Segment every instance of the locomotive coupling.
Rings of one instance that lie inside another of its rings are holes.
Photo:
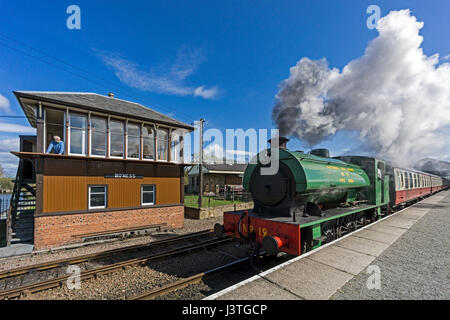
[[[214,226],[214,231],[215,235],[219,238],[222,238],[224,234],[224,226],[218,223],[217,222]]]
[[[277,255],[279,251],[279,247],[280,249],[283,245],[283,242],[279,237],[275,236],[265,236],[262,240],[262,249],[269,255]]]

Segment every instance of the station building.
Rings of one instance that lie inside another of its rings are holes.
[[[218,194],[221,187],[228,186],[242,186],[243,181],[242,180],[247,164],[241,163],[204,163],[202,168],[203,178],[203,192],[206,194]],[[199,165],[194,165],[188,173],[188,184],[186,188],[186,192],[192,194],[198,194],[200,184]]]
[[[183,136],[193,130],[191,126],[139,104],[115,98],[113,94],[105,96],[94,93],[16,92],[15,94],[31,126],[36,128],[36,136],[21,136],[20,151],[12,153],[20,158],[8,222],[8,243],[33,243],[35,250],[65,245],[84,241],[90,237],[129,230],[142,230],[160,226],[179,228],[183,226],[184,216],[184,175]],[[63,151],[58,154],[48,150],[54,136],[60,136]]]

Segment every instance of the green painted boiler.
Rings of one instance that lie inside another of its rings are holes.
[[[354,164],[331,158],[314,155],[314,151],[309,154],[280,148],[275,150],[270,149],[266,152],[279,151],[279,169],[275,175],[264,175],[260,168],[265,167],[260,161],[261,153],[256,156],[248,166],[244,174],[243,184],[244,189],[251,192],[255,203],[255,211],[261,214],[284,216],[292,216],[295,210],[305,210],[306,204],[315,206],[321,209],[337,206],[343,203],[358,201],[361,196],[361,191],[370,186],[370,181],[368,176],[362,168]],[[324,153],[322,148],[319,153]]]

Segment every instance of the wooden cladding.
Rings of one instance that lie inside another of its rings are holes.
[[[48,158],[44,159],[40,159],[43,165],[39,166],[38,173],[48,176],[104,176],[108,174],[121,173],[127,173],[139,175],[143,175],[145,177],[180,177],[180,166],[175,164],[171,165],[164,163],[159,164],[155,163],[119,161],[107,161],[100,159],[95,159],[85,158],[79,159]]]
[[[110,179],[102,177],[57,176],[44,176],[43,180],[44,190],[43,213],[73,211],[81,211],[88,210],[88,186],[93,185],[104,185],[108,186],[107,203],[107,209],[137,207],[141,206],[141,185],[156,185],[156,205],[171,204],[180,203],[180,178],[147,178],[134,180],[124,179]]]
[[[155,206],[182,203],[180,186],[182,182],[180,175],[182,171],[179,166],[161,166],[154,164],[108,163],[103,161],[87,160],[62,160],[45,159],[41,170],[43,174],[42,189],[42,211],[36,213],[69,212],[84,211],[88,210],[88,187],[94,185],[107,185],[107,209],[134,208],[141,206],[141,185],[155,185],[156,189]],[[104,177],[116,173],[141,175],[143,179],[117,179]]]

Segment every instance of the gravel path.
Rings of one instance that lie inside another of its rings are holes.
[[[330,299],[366,299],[370,300],[391,299],[450,299],[450,275],[449,271],[450,259],[450,237],[449,233],[450,223],[450,194],[447,197],[440,201],[437,207],[428,213],[417,222],[371,264],[379,267],[381,272],[381,289],[368,289],[366,284],[370,275],[365,270],[351,280]]]
[[[153,236],[145,236],[132,238],[99,244],[93,244],[77,248],[45,253],[31,254],[23,256],[0,259],[0,271],[12,269],[24,266],[47,262],[62,259],[74,257],[88,254],[97,253],[108,250],[130,246],[138,244],[143,244],[162,239],[176,235],[191,233],[213,228],[215,223],[222,223],[223,218],[220,217],[201,220],[185,219],[184,227],[183,228],[171,231],[158,233]]]

